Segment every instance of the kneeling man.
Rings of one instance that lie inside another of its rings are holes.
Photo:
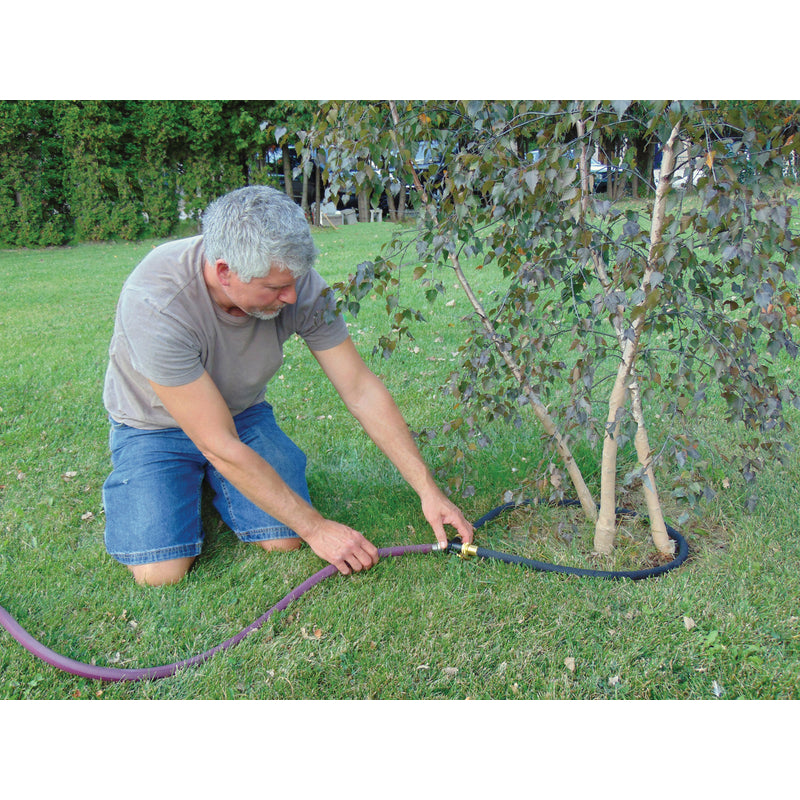
[[[440,544],[446,544],[445,524],[453,526],[464,542],[472,542],[472,526],[434,482],[390,393],[358,355],[341,316],[329,314],[335,305],[326,284],[313,267],[317,253],[302,209],[282,192],[253,185],[230,193],[213,202],[204,214],[202,235],[157,246],[136,268],[125,283],[119,300],[104,389],[104,402],[111,421],[110,443],[113,470],[103,486],[107,552],[130,569],[138,583],[154,585],[177,582],[186,574],[201,550],[203,538],[200,515],[201,486],[207,480],[222,518],[242,541],[255,543],[267,550],[294,550],[305,541],[314,552],[346,574],[372,567],[378,560],[377,548],[358,531],[321,515],[311,504],[305,476],[306,455],[277,426],[271,406],[265,400],[265,386],[282,365],[282,345],[294,332],[304,340],[351,413],[420,497],[422,510]]]

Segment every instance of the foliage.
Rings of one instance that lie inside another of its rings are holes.
[[[16,103],[0,103],[0,238],[12,245],[29,245],[46,246],[64,243],[68,233],[68,216],[64,201],[62,149],[60,139],[55,130],[52,104],[41,101],[21,101]]]
[[[556,418],[565,443],[585,441],[599,464],[601,445],[623,448],[644,428],[630,407],[613,408],[609,420],[608,388],[620,375],[627,392],[640,385],[649,420],[662,439],[645,460],[620,479],[627,488],[650,485],[646,467],[669,461],[681,467],[672,493],[692,506],[714,494],[708,471],[715,452],[699,439],[695,424],[697,405],[723,398],[729,422],[742,423],[748,435],[736,460],[748,481],[769,458],[783,459],[787,408],[797,404],[796,392],[785,385],[784,369],[796,356],[798,237],[792,166],[797,158],[797,104],[753,102],[468,102],[374,104],[329,103],[320,115],[318,140],[340,171],[378,191],[399,178],[412,188],[420,218],[413,240],[403,231],[380,257],[361,265],[343,289],[343,306],[352,312],[370,291],[384,295],[392,327],[377,348],[388,357],[425,311],[403,302],[408,281],[422,281],[430,302],[442,297],[454,276],[472,300],[472,327],[446,387],[465,411],[448,425],[479,446],[489,440],[490,422],[501,419],[518,425],[527,408],[537,407]],[[645,153],[665,149],[674,131],[679,168],[665,178],[662,202],[633,203],[619,188],[624,179],[656,187]],[[592,194],[587,165],[592,154],[611,161],[618,191]],[[560,497],[567,490],[562,460],[551,455],[543,463],[536,488]],[[435,143],[444,170],[416,175],[412,159],[418,142]],[[479,303],[462,263],[476,272],[492,269],[497,292]],[[634,344],[630,365],[620,360]],[[547,440],[555,450],[557,438],[548,431]]]
[[[143,208],[133,189],[134,165],[130,158],[131,150],[134,146],[132,128],[128,123],[131,112],[130,104],[124,101],[116,102],[87,101],[83,102],[58,102],[55,107],[55,120],[64,141],[65,167],[65,199],[72,215],[76,236],[82,240],[100,240],[118,236],[124,239],[136,239],[144,228]]]
[[[12,245],[37,246],[60,244],[70,240],[136,239],[145,236],[168,236],[182,217],[197,220],[212,198],[245,184],[269,182],[265,157],[278,112],[290,118],[294,105],[306,110],[307,104],[283,102],[279,108],[274,101],[4,101],[0,102],[0,240]]]
[[[308,159],[302,167],[293,167],[289,153],[291,149],[297,153],[302,150],[304,137],[312,127],[318,104],[310,101],[276,101],[267,118],[266,132],[272,140],[282,150],[284,171],[283,181],[281,186],[287,195],[295,197],[293,182],[299,178],[302,186],[300,204],[306,214],[310,211],[310,198],[316,199],[315,192],[316,188],[309,185],[315,171],[313,159]],[[297,174],[300,169],[303,173]]]

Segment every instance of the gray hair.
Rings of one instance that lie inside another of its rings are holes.
[[[212,264],[221,259],[235,272],[242,282],[249,283],[253,278],[264,277],[275,266],[287,270],[296,278],[302,277],[313,267],[317,254],[305,216],[301,208],[286,194],[266,186],[248,186],[229,193],[212,202],[203,214],[202,220],[205,255]]]

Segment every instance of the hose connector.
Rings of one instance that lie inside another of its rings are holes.
[[[462,543],[458,554],[460,558],[467,560],[477,555],[478,549],[477,545],[474,544]]]
[[[460,536],[450,540],[447,547],[448,551],[455,553],[461,558],[466,560],[478,555],[478,548],[476,544],[465,543],[460,540]]]

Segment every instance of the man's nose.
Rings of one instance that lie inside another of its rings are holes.
[[[279,294],[279,299],[282,303],[289,304],[293,304],[297,301],[297,296],[295,287],[285,287]]]

